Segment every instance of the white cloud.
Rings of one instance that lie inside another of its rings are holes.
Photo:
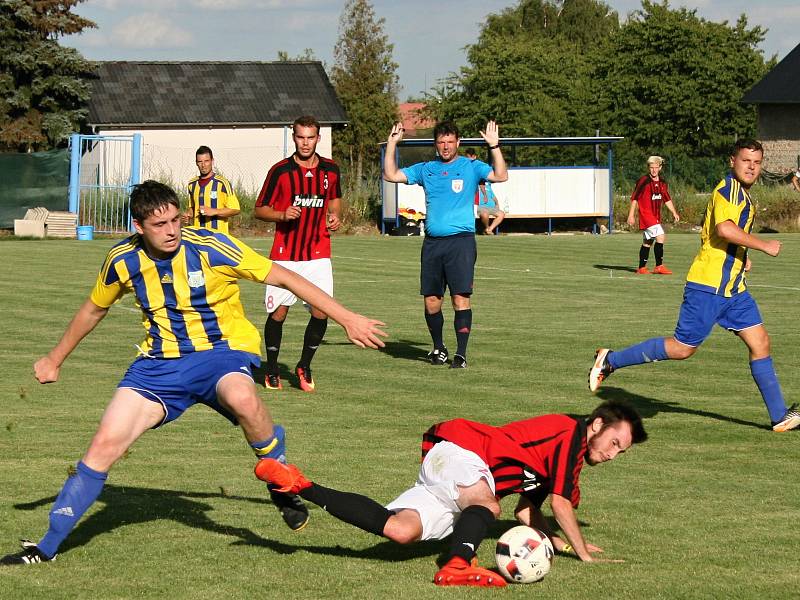
[[[193,40],[192,35],[187,31],[175,25],[160,15],[153,13],[142,13],[127,18],[113,26],[111,38],[117,45],[130,48],[178,48],[190,46]]]

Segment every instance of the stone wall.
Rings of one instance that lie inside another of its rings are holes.
[[[786,172],[797,169],[800,164],[800,104],[761,104],[758,108],[758,137],[765,147],[764,168],[770,171],[778,173]]]

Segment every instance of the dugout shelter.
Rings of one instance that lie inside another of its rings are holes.
[[[491,184],[508,218],[547,219],[547,232],[552,233],[553,219],[582,217],[593,218],[607,218],[610,233],[613,222],[613,144],[621,141],[624,137],[597,136],[593,137],[561,137],[539,138],[533,137],[501,138],[500,143],[509,166],[509,179],[505,182]],[[425,193],[421,186],[400,184],[383,181],[381,189],[381,228],[384,233],[400,225],[401,215],[425,213]],[[554,165],[516,166],[518,150],[532,147],[552,148],[565,147],[586,147],[586,157],[566,165]],[[399,167],[408,166],[422,160],[432,160],[434,156],[434,139],[404,139],[398,144],[396,160]],[[460,150],[472,147],[488,161],[488,150],[483,138],[460,138]],[[419,151],[423,146],[430,150],[430,156],[421,155]],[[385,156],[386,142],[381,145],[381,165]],[[403,160],[412,156],[414,160]]]

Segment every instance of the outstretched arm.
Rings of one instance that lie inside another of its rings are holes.
[[[592,556],[590,552],[603,552],[602,548],[587,543],[583,537],[574,510],[570,501],[566,498],[557,494],[551,494],[551,505],[554,516],[559,525],[572,547],[572,551],[584,562],[624,562],[623,560],[615,559],[600,559]]]
[[[781,248],[781,242],[777,240],[764,240],[756,236],[746,232],[732,221],[726,220],[716,225],[715,230],[718,236],[733,244],[734,244],[761,251],[771,256],[777,256]]]
[[[326,293],[299,275],[274,263],[264,283],[276,286],[284,287],[303,300],[326,314],[343,327],[349,340],[357,346],[375,348],[384,347],[384,342],[379,338],[388,336],[379,326],[386,326],[383,322],[369,318],[353,312],[343,306]]]
[[[35,378],[42,384],[54,382],[58,380],[61,365],[85,336],[89,334],[108,313],[108,309],[97,306],[88,298],[76,313],[60,340],[52,350],[45,356],[39,359],[34,365]]]

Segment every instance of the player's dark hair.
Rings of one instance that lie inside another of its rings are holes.
[[[213,153],[209,146],[201,145],[196,151],[196,156],[207,154],[213,159]]]
[[[174,190],[168,186],[159,182],[152,180],[148,180],[134,186],[130,195],[130,210],[132,218],[141,223],[149,216],[153,214],[157,211],[165,208],[169,205],[173,205],[180,211],[180,202]]]
[[[465,155],[469,156],[473,156],[477,157],[477,154],[474,148],[472,147],[468,147],[465,151]]]
[[[603,422],[603,429],[607,426],[612,426],[616,423],[623,421],[627,422],[631,425],[632,439],[632,443],[640,443],[646,441],[648,436],[644,428],[641,417],[638,412],[634,408],[627,404],[616,400],[611,400],[603,403],[598,406],[586,420],[590,423],[599,417]]]
[[[299,116],[293,123],[292,128],[293,133],[296,133],[296,126],[311,127],[315,127],[317,131],[317,134],[319,134],[321,127],[320,123],[314,116],[310,115]]]
[[[764,150],[762,144],[757,140],[750,138],[743,138],[736,140],[732,147],[730,156],[736,157],[741,149],[748,149],[754,151],[759,151],[763,154]]]
[[[454,122],[449,120],[445,120],[437,123],[434,128],[433,132],[433,136],[434,140],[438,139],[440,136],[447,135],[453,135],[457,138],[460,138],[459,130],[457,126]]]

